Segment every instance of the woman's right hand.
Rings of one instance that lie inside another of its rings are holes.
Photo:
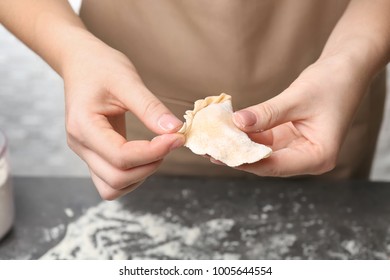
[[[88,165],[94,182],[102,198],[107,199],[114,199],[132,190],[157,169],[162,160],[171,150],[184,144],[184,135],[174,133],[183,125],[144,85],[132,64],[126,56],[108,46],[91,34],[73,11],[67,0],[42,0],[38,1],[26,0],[1,0],[0,5],[0,22],[40,56],[56,71],[63,77],[65,84],[66,114],[66,124],[68,144]],[[159,135],[151,141],[127,141],[125,137],[125,126],[124,115],[128,110],[135,115],[153,132]]]
[[[79,41],[77,48],[67,55],[61,74],[64,78],[66,106],[66,125],[68,144],[88,165],[94,183],[101,197],[108,200],[114,199],[133,190],[149,176],[156,171],[162,160],[170,151],[184,144],[184,136],[176,133],[182,124],[145,86],[138,75],[133,65],[125,55],[111,48],[91,35],[87,33],[85,40]],[[125,137],[125,125],[124,114],[128,111],[137,116],[145,125],[149,129],[159,135],[150,141],[127,141]]]

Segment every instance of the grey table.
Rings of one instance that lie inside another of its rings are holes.
[[[74,248],[65,254],[57,250],[49,254],[50,258],[118,258],[118,253],[121,258],[200,259],[223,259],[228,258],[251,259],[389,259],[390,252],[390,183],[358,181],[318,182],[301,180],[261,179],[236,180],[163,177],[156,176],[147,180],[142,187],[115,202],[102,202],[90,180],[86,178],[14,177],[15,201],[17,206],[15,225],[6,237],[0,241],[0,259],[37,259],[65,239]],[[94,245],[99,248],[93,256]],[[112,210],[113,205],[120,208]],[[89,246],[88,252],[83,246]],[[91,229],[95,224],[100,226]]]

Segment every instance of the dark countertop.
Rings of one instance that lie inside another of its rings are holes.
[[[86,178],[64,178],[16,177],[13,181],[15,192],[16,220],[13,228],[0,243],[0,259],[35,259],[39,258],[82,259],[135,259],[338,259],[390,259],[390,183],[360,181],[318,182],[299,180],[235,180],[159,177],[155,176],[149,179],[134,192],[114,202],[106,202],[101,200],[90,180]]]

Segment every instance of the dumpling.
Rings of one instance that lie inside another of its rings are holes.
[[[217,160],[218,160],[231,167],[235,167],[247,163],[253,163],[269,156],[272,152],[271,148],[264,145],[253,142],[248,135],[235,126],[232,119],[233,115],[233,110],[230,95],[222,93],[220,96],[210,96],[195,102],[193,111],[188,110],[184,116],[186,121],[179,132],[184,134],[186,138],[185,146],[189,148],[194,153],[200,155],[208,155]]]

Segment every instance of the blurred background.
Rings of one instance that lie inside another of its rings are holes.
[[[35,54],[20,42],[2,26],[0,26],[0,129],[4,131],[8,138],[12,171],[14,175],[44,176],[48,175],[55,176],[89,176],[88,170],[84,162],[75,155],[67,146],[64,123],[64,106],[63,83],[61,78]],[[390,181],[390,102],[387,101],[384,121],[378,145],[371,179]],[[80,4],[80,0],[69,0],[76,11]],[[390,84],[390,75],[388,70],[388,84]]]

